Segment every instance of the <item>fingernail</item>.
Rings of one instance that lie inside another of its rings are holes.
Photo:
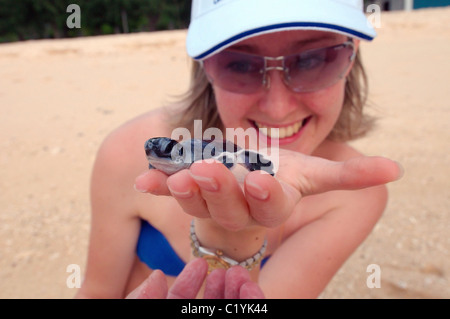
[[[246,184],[246,188],[250,195],[254,197],[259,200],[266,200],[269,196],[269,191],[263,189],[258,185],[247,181]]]
[[[169,185],[167,185],[169,190],[174,197],[182,198],[185,199],[190,198],[192,197],[193,193],[189,190],[185,192],[176,191],[172,189]]]
[[[399,169],[399,174],[397,178],[397,180],[401,179],[404,175],[405,171],[403,166],[398,162],[396,162],[397,165]]]
[[[145,181],[145,177],[148,173],[148,171],[144,172],[136,177],[134,187],[135,190],[142,193],[147,193],[148,191],[148,189],[144,187],[140,186],[139,185],[141,181],[141,180]]]
[[[219,190],[219,187],[217,183],[214,178],[199,176],[192,174],[192,172],[190,172],[190,174],[192,177],[201,188],[204,189],[208,191],[214,192]]]
[[[134,185],[134,189],[139,192],[144,193],[148,192],[146,191],[148,190],[144,189],[139,188],[135,183]]]

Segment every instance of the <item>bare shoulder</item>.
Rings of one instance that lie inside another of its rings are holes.
[[[147,139],[156,136],[165,136],[170,133],[166,118],[167,114],[164,109],[156,109],[156,110],[146,113],[131,120],[125,123],[110,133],[104,140],[99,149],[97,156],[97,161],[101,161],[101,164],[113,168],[117,174],[121,171],[132,169],[136,166],[136,170],[141,170],[146,167],[139,164],[146,163],[144,152],[144,144]]]
[[[113,131],[105,138],[98,151],[95,162],[92,175],[91,192],[93,201],[102,201],[102,196],[108,196],[114,198],[120,198],[119,204],[124,206],[123,210],[130,210],[130,201],[133,201],[137,193],[133,188],[135,178],[149,168],[145,155],[144,148],[145,141],[149,138],[156,136],[165,136],[170,133],[166,118],[166,113],[164,109],[157,109],[130,120]]]
[[[169,115],[165,108],[160,108],[139,116],[128,121],[110,133],[106,138],[102,144],[100,150],[116,150],[120,152],[131,151],[135,149],[135,143],[140,143],[142,150],[145,140],[154,136],[164,136],[171,133],[167,124]]]

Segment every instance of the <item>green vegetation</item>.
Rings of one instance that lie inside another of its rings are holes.
[[[108,34],[187,28],[190,17],[190,5],[191,1],[187,0],[0,0],[0,42],[6,42],[32,39],[73,37]],[[81,28],[71,28],[67,26],[66,21],[72,12],[65,12],[69,4],[76,4],[80,7]]]

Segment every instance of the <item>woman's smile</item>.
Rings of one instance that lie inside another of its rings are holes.
[[[284,144],[291,143],[299,137],[308,123],[312,116],[310,116],[303,119],[286,124],[268,124],[264,122],[260,122],[255,120],[250,120],[251,125],[258,130],[259,134],[262,134],[272,139],[278,138],[280,145]]]

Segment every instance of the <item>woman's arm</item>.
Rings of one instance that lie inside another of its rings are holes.
[[[385,186],[378,186],[356,191],[336,191],[321,195],[316,195],[323,201],[331,201],[334,208],[317,219],[306,224],[288,236],[281,246],[274,253],[261,271],[259,277],[259,282],[267,298],[317,298],[337,271],[368,235],[384,211],[387,199],[387,191]],[[308,209],[308,203],[300,209]]]
[[[135,174],[128,172],[126,167],[133,167],[130,158],[130,152],[127,148],[128,143],[124,143],[126,138],[123,134],[112,134],[104,142],[100,148],[93,169],[91,184],[91,197],[92,213],[90,242],[84,283],[76,296],[82,298],[119,298],[124,297],[126,285],[135,256],[135,248],[140,226],[140,222],[135,211],[133,210],[136,193],[133,188]]]

